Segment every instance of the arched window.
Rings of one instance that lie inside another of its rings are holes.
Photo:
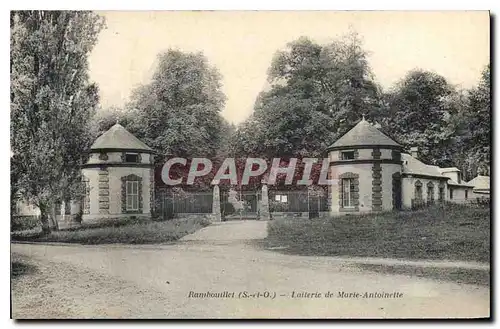
[[[415,199],[420,200],[422,200],[422,184],[418,179],[415,183],[415,192],[414,190]]]
[[[442,202],[445,200],[445,184],[442,182],[439,183],[439,188],[438,199],[441,203]]]
[[[434,184],[432,182],[428,182],[427,187],[427,201],[430,202],[434,202]]]

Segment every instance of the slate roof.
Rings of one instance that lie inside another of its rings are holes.
[[[363,118],[363,119],[350,130],[328,148],[346,147],[362,145],[385,146],[397,146],[401,147],[401,145],[397,143],[393,140],[384,134]]]
[[[488,176],[482,176],[478,175],[478,176],[468,182],[468,184],[474,186],[474,190],[490,190],[490,177]]]
[[[152,151],[152,149],[128,131],[122,126],[117,123],[107,131],[97,138],[91,147],[91,150],[102,149],[124,149],[137,150]]]
[[[460,186],[465,187],[472,187],[471,183],[459,183],[441,173],[445,172],[456,171],[461,171],[455,167],[445,168],[441,168],[437,166],[432,165],[428,165],[422,162],[409,154],[403,153],[402,152],[401,156],[403,164],[402,168],[402,172],[406,174],[410,174],[426,176],[434,178],[442,179],[446,179],[448,185]]]
[[[442,168],[438,169],[443,173],[448,172],[460,172],[460,170],[458,168],[454,167],[447,167],[446,168]]]
[[[413,157],[409,154],[401,153],[401,157],[403,164],[402,169],[402,173],[409,174],[421,175],[439,178],[446,179],[449,178],[442,175],[438,166],[428,165]]]

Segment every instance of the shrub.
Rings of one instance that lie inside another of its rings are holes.
[[[474,201],[476,205],[481,206],[489,207],[490,205],[490,198],[476,198]]]
[[[114,227],[118,227],[140,223],[149,222],[149,219],[137,218],[135,216],[131,216],[126,218],[115,218],[104,220],[98,222],[92,223],[82,223],[80,226],[72,227],[65,229],[60,230],[62,231],[72,231],[85,229],[98,228]]]
[[[172,242],[203,227],[210,225],[210,221],[205,218],[188,218],[190,219],[175,220],[160,222],[133,222],[129,221],[111,226],[106,222],[107,226],[84,226],[67,230],[54,231],[47,235],[43,235],[38,231],[27,231],[12,233],[11,236],[12,240],[23,241],[50,242],[78,243],[83,244],[104,244],[119,243],[136,244]]]
[[[288,210],[288,205],[289,204],[278,201],[271,201],[269,204],[269,208],[270,212],[287,212]]]
[[[11,231],[15,231],[30,230],[40,226],[40,221],[38,217],[39,216],[11,216]]]
[[[222,205],[222,216],[230,215],[235,213],[235,209],[234,205],[230,202],[227,202]]]

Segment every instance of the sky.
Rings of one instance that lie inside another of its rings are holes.
[[[121,106],[126,103],[132,90],[139,85],[148,83],[155,69],[157,55],[170,48],[188,52],[203,52],[211,65],[217,67],[223,78],[223,91],[228,99],[222,113],[227,120],[236,124],[245,120],[252,112],[256,96],[267,86],[267,72],[274,53],[301,36],[306,36],[321,44],[325,44],[353,29],[363,38],[365,50],[369,52],[368,60],[376,79],[387,90],[411,69],[418,68],[433,71],[446,77],[449,82],[463,88],[474,86],[479,80],[482,69],[490,60],[490,26],[489,13],[484,11],[426,12],[326,11],[250,11],[242,12],[186,11],[182,12],[166,11],[111,11],[101,13],[106,19],[107,28],[101,32],[97,43],[89,58],[90,78],[99,84],[102,110],[113,106]]]

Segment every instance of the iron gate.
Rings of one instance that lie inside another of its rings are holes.
[[[260,208],[262,197],[260,190],[254,191],[236,191],[232,190],[230,191],[221,192],[221,215],[226,220],[256,219],[260,219]]]

